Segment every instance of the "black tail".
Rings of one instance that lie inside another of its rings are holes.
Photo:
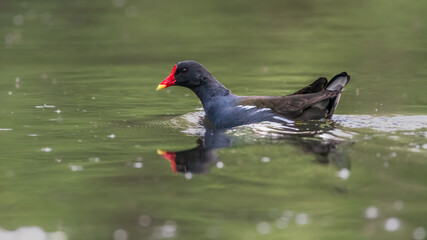
[[[350,76],[345,72],[342,72],[331,79],[326,86],[325,90],[334,91],[340,91],[340,93],[334,98],[330,99],[327,107],[328,111],[327,117],[326,118],[330,119],[338,105],[341,96],[341,92],[343,88],[347,85],[350,80]]]

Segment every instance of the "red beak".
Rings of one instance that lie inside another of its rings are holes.
[[[177,66],[175,65],[172,70],[172,71],[169,76],[160,83],[156,90],[157,91],[174,85],[176,81],[174,77],[174,76]]]
[[[162,157],[170,162],[172,171],[176,173],[177,173],[176,163],[175,160],[176,154],[174,152],[170,152],[161,150],[157,150],[157,153],[162,156]]]

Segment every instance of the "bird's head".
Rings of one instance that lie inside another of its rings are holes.
[[[160,83],[156,90],[160,90],[172,86],[182,86],[191,89],[201,86],[204,82],[209,81],[210,77],[212,76],[208,70],[203,66],[199,63],[195,61],[187,60],[189,61],[183,61],[178,63],[173,67],[172,71],[169,76]]]

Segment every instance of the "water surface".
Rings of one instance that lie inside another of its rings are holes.
[[[427,101],[425,90],[427,75],[427,32],[426,1],[420,1],[269,1],[218,1],[201,3],[197,1],[113,1],[30,2],[8,1],[1,3],[0,15],[0,142],[2,151],[0,162],[0,237],[26,233],[41,235],[40,239],[316,239],[425,239],[427,208],[426,166],[427,146]],[[156,93],[154,88],[168,75],[174,63],[188,59],[197,60],[203,64],[226,86],[238,95],[283,95],[292,93],[321,76],[330,78],[343,70],[353,77],[343,94],[333,122],[317,122],[299,126],[299,134],[289,133],[289,129],[267,123],[245,126],[222,132],[207,132],[198,122],[201,104],[189,90],[175,87]]]

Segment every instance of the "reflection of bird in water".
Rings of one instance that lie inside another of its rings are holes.
[[[233,145],[239,145],[239,136],[228,135],[219,130],[206,130],[204,136],[197,139],[197,147],[182,151],[172,152],[168,151],[158,150],[158,154],[171,163],[171,169],[175,172],[207,173],[212,163],[217,162],[219,157],[215,149],[231,147]],[[339,168],[350,168],[350,163],[345,154],[345,146],[349,146],[348,142],[340,140],[323,139],[318,136],[319,132],[331,134],[330,130],[334,129],[333,124],[326,126],[323,124],[314,123],[297,125],[300,134],[285,134],[279,137],[280,141],[293,145],[301,149],[305,152],[315,155],[318,162],[326,164],[331,162]]]

